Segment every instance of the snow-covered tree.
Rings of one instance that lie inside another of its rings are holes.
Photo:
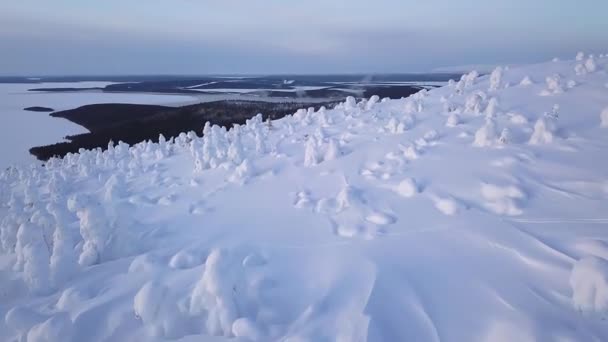
[[[576,56],[576,61],[582,61],[585,57],[585,56],[584,52],[580,51],[582,52],[578,52]]]
[[[232,140],[228,148],[227,156],[230,161],[235,165],[239,165],[242,161],[243,155],[243,149],[241,141],[240,130],[238,125],[234,125],[236,126],[232,129],[233,135]]]
[[[244,184],[252,177],[255,173],[248,159],[244,159],[243,162],[236,167],[233,173],[229,178],[230,181],[235,183]]]
[[[555,130],[555,120],[547,116],[543,116],[537,120],[534,126],[534,130],[529,141],[529,144],[534,145],[544,144],[548,144],[552,142],[554,136],[553,134]]]
[[[371,110],[380,100],[379,96],[377,95],[373,95],[368,101],[366,104],[365,109],[367,110]]]
[[[584,65],[587,72],[592,73],[596,71],[597,69],[597,67],[594,56],[592,55],[586,60]]]
[[[559,113],[560,107],[558,104],[554,104],[551,111],[549,112],[544,113],[544,116],[548,117],[552,119],[557,120],[559,117]]]
[[[509,143],[511,139],[511,136],[510,132],[508,128],[504,128],[501,133],[498,139],[499,143],[503,144],[507,144]]]
[[[501,86],[503,74],[503,69],[502,67],[498,67],[491,73],[490,78],[490,85],[489,89],[490,91],[494,91],[498,90]]]
[[[109,225],[100,203],[86,195],[82,194],[78,194],[71,197],[68,201],[68,206],[69,210],[76,213],[80,221],[80,233],[84,242],[81,253],[79,257],[79,264],[83,266],[88,266],[96,264],[100,262],[105,251],[110,234]]]
[[[34,293],[41,294],[48,293],[50,289],[50,274],[49,261],[50,257],[49,248],[44,239],[41,228],[30,222],[24,222],[19,228],[17,235],[16,253],[18,258],[17,267],[22,266],[24,280],[30,290]]]
[[[496,116],[497,112],[498,104],[498,100],[494,97],[492,97],[488,102],[485,112],[486,117],[488,117],[492,118]]]
[[[68,227],[71,220],[71,216],[64,204],[62,205],[58,202],[52,202],[47,205],[47,211],[54,217],[54,221],[55,228],[53,236],[53,244],[52,253],[50,259],[50,266],[53,283],[59,285],[63,283],[71,277],[78,270],[78,260],[74,248],[75,245],[73,237]]]
[[[390,117],[389,121],[385,127],[389,133],[394,134],[400,134],[405,132],[406,128],[406,127],[405,123],[401,122],[394,117]]]
[[[258,128],[254,130],[254,137],[256,153],[260,155],[266,154],[267,150],[265,139],[266,137],[264,136],[259,128]]]
[[[348,96],[345,101],[344,104],[344,108],[347,110],[351,110],[357,108],[357,105],[356,100],[354,97],[350,96]]]
[[[476,114],[480,114],[482,106],[482,103],[483,99],[479,93],[474,93],[467,97],[465,104],[465,112],[470,113]]]
[[[576,63],[574,70],[576,75],[581,76],[587,74],[587,70],[585,66],[581,63],[577,64]]]
[[[546,89],[542,91],[540,95],[546,96],[556,94],[563,93],[563,89],[562,84],[561,77],[560,75],[556,73],[546,78]]]
[[[479,76],[479,73],[475,70],[470,72],[469,73],[462,76],[462,80],[464,81],[464,87],[467,88],[473,86],[477,80]]]
[[[336,197],[336,212],[340,212],[358,203],[359,202],[358,197],[358,190],[348,183],[345,177],[343,180],[344,185]]]
[[[475,132],[475,136],[473,146],[479,147],[483,147],[492,146],[496,141],[496,126],[493,119],[486,117],[485,124],[481,127]]]
[[[317,149],[317,144],[316,139],[312,136],[310,136],[307,141],[305,145],[304,165],[308,167],[314,166],[320,163],[320,158]]]

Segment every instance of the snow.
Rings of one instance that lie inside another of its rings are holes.
[[[158,143],[117,144],[104,151],[83,151],[45,164],[9,169],[0,174],[0,340],[101,341],[366,341],[608,341],[608,326],[605,319],[608,307],[608,165],[605,158],[608,140],[601,113],[606,110],[607,57],[594,57],[595,70],[577,74],[575,66],[590,57],[584,55],[580,61],[564,60],[502,69],[500,78],[469,73],[455,83],[399,100],[347,101],[330,110],[302,110],[267,125],[259,115],[230,130],[206,124],[202,139],[191,133]]]
[[[600,115],[601,126],[607,128],[608,128],[608,107],[607,107],[605,108],[604,108]]]
[[[414,179],[410,178],[406,178],[399,183],[395,189],[396,192],[400,195],[407,198],[412,197],[418,192],[417,186]]]
[[[597,314],[605,317],[608,312],[608,261],[600,257],[590,256],[579,260],[574,266],[570,278],[570,283],[573,293],[573,305],[579,310],[586,313]]]
[[[72,83],[0,84],[0,144],[2,151],[0,162],[0,170],[14,164],[27,165],[36,159],[28,151],[31,147],[52,144],[62,141],[65,136],[88,132],[85,128],[63,119],[50,117],[47,113],[24,111],[24,108],[35,106],[49,107],[57,111],[76,108],[87,104],[106,103],[168,104],[189,103],[196,99],[190,96],[154,94],[133,94],[105,93],[97,91],[57,92],[31,92],[27,89],[40,88],[60,88],[64,87],[77,88],[102,87],[112,83],[106,82],[76,82]]]

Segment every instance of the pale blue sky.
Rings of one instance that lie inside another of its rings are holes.
[[[0,2],[0,75],[30,74],[150,74],[265,73],[425,72],[439,67],[455,65],[536,62],[557,56],[569,57],[579,50],[591,52],[608,52],[608,0],[441,0],[414,1],[406,0],[256,0],[112,0],[94,1],[72,0],[17,0]]]

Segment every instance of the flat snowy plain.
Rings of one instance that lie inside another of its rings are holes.
[[[422,92],[407,99],[382,101],[375,97],[358,103],[352,98],[332,110],[303,110],[267,125],[258,117],[230,130],[206,126],[204,138],[184,134],[173,141],[112,146],[106,151],[89,151],[40,165],[9,170],[0,175],[1,258],[0,262],[0,341],[575,341],[608,341],[608,57],[578,54],[577,59],[510,68],[499,68],[484,78],[472,73],[442,88]]]
[[[1,149],[0,170],[14,164],[28,164],[36,160],[28,151],[31,147],[52,144],[62,141],[63,136],[87,132],[85,128],[60,118],[53,118],[47,113],[23,111],[25,107],[36,106],[50,107],[56,111],[71,109],[88,104],[105,103],[169,104],[174,105],[191,103],[195,98],[190,96],[178,95],[146,94],[129,94],[94,92],[29,92],[28,89],[48,87],[67,88],[73,87],[77,88],[102,87],[112,83],[104,82],[77,82],[71,83],[4,84],[0,83],[0,143]]]

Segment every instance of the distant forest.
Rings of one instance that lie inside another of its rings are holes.
[[[80,148],[89,149],[101,148],[105,149],[110,141],[116,142],[121,141],[132,145],[147,140],[158,141],[159,135],[163,134],[167,139],[178,136],[182,132],[193,131],[201,137],[204,124],[208,121],[212,124],[229,127],[235,124],[244,124],[246,120],[251,118],[259,113],[263,114],[264,119],[277,119],[294,112],[301,108],[313,107],[317,110],[322,106],[333,108],[338,102],[311,103],[291,102],[278,103],[251,101],[237,101],[229,100],[204,103],[179,107],[171,107],[151,105],[123,104],[97,104],[84,106],[74,109],[52,113],[51,116],[67,119],[88,129],[90,133],[66,136],[67,141],[46,146],[32,147],[29,152],[41,160],[47,160],[54,156],[62,157],[69,153],[76,153]]]

